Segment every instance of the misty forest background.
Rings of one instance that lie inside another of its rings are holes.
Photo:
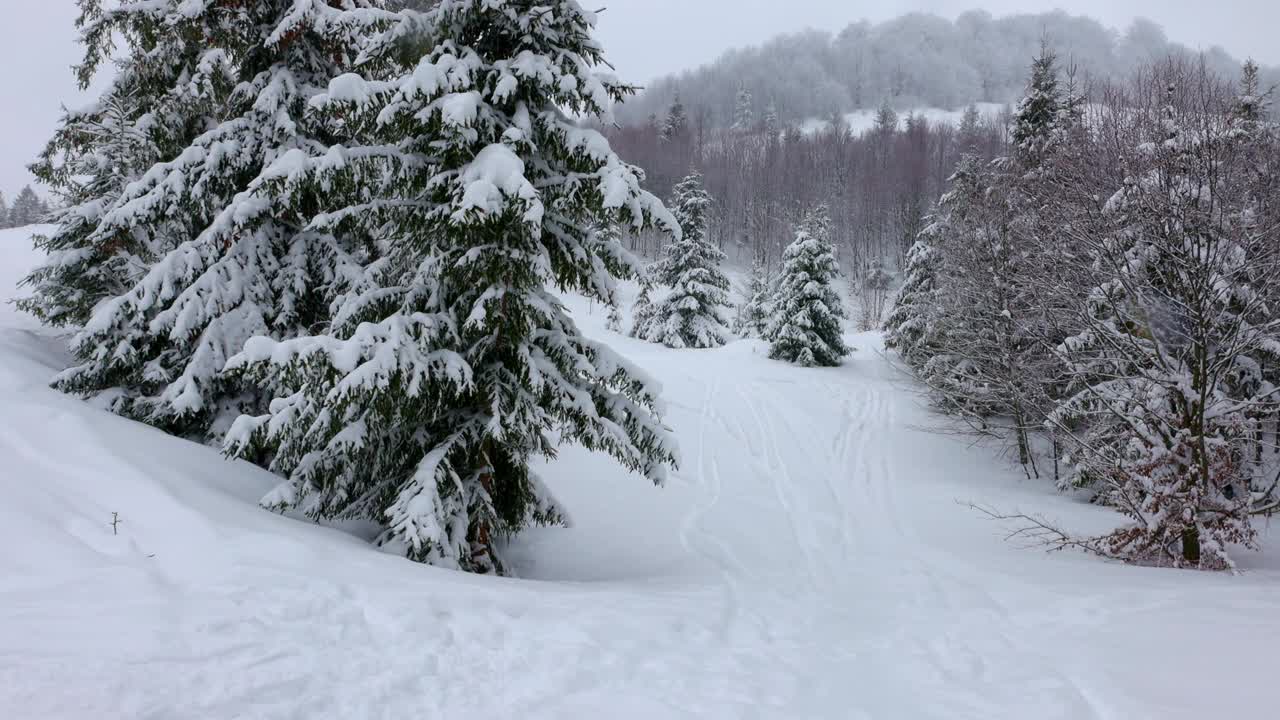
[[[1030,64],[1045,46],[1058,55],[1062,72],[1073,75],[1073,91],[1083,95],[1104,82],[1125,80],[1150,65],[1170,58],[1203,64],[1208,73],[1235,78],[1243,62],[1217,46],[1201,53],[1169,40],[1158,23],[1140,18],[1122,33],[1087,17],[1058,12],[997,17],[977,9],[952,20],[916,12],[882,23],[856,22],[836,33],[814,30],[780,36],[763,46],[734,49],[709,65],[653,80],[616,109],[617,126],[602,128],[623,158],[646,169],[649,189],[664,198],[692,167],[703,173],[715,204],[711,234],[733,262],[745,266],[758,257],[775,266],[804,210],[822,202],[829,206],[843,266],[860,276],[881,264],[898,269],[964,151],[993,159],[1005,149],[1013,106],[1026,91]],[[632,249],[656,258],[664,240],[657,235],[632,239]],[[1280,69],[1263,67],[1258,74],[1263,88],[1280,83]],[[850,125],[868,114],[874,120],[871,128]],[[882,292],[864,299],[883,309]],[[939,121],[930,108],[952,109]]]

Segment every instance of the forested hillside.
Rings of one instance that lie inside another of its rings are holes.
[[[863,21],[833,32],[815,30],[781,36],[762,46],[732,50],[710,65],[648,82],[646,92],[628,101],[617,112],[623,124],[642,124],[652,116],[661,117],[677,95],[685,100],[694,124],[722,127],[734,124],[737,93],[744,88],[759,102],[759,109],[774,108],[780,121],[789,124],[889,102],[897,108],[928,107],[954,108],[974,102],[1015,102],[1023,90],[1026,66],[1044,41],[1056,48],[1066,62],[1076,64],[1082,77],[1122,79],[1146,63],[1172,56],[1187,59],[1201,52],[1210,71],[1225,74],[1234,71],[1241,63],[1219,47],[1189,48],[1169,40],[1158,24],[1141,19],[1122,32],[1106,27],[1094,19],[1059,12],[994,17],[985,11],[970,11],[953,21],[918,12],[876,24]],[[1280,72],[1264,68],[1261,79],[1266,86],[1280,81]]]

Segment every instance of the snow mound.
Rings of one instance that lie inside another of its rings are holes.
[[[0,304],[0,717],[7,718],[565,718],[768,718],[1023,719],[1269,717],[1273,706],[1270,658],[1280,639],[1275,551],[1245,558],[1256,565],[1242,577],[1123,567],[1076,555],[1029,552],[1005,544],[998,529],[955,503],[958,499],[1044,512],[1080,529],[1106,527],[1115,515],[1048,494],[1046,484],[1022,480],[983,448],[920,429],[938,423],[883,355],[876,335],[849,335],[855,354],[842,368],[812,371],[766,360],[761,343],[740,340],[713,351],[672,351],[604,331],[606,309],[572,296],[566,300],[583,327],[662,381],[685,461],[666,489],[656,489],[602,457],[571,448],[541,472],[577,522],[574,528],[531,532],[509,551],[525,580],[476,577],[420,566],[380,552],[348,534],[268,513],[255,504],[276,479],[263,471],[106,413],[46,388],[66,360],[64,339]],[[0,294],[6,295],[37,256],[26,247],[29,230],[0,232]]]

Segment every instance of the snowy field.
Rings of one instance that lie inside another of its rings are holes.
[[[0,314],[0,718],[19,720],[482,718],[823,718],[859,720],[1275,718],[1273,657],[1280,644],[1280,547],[1241,556],[1248,570],[1240,576],[1124,567],[1072,554],[1049,555],[1004,543],[1000,528],[957,503],[971,501],[1047,514],[1076,529],[1104,528],[1118,516],[1054,495],[964,439],[926,432],[938,423],[882,353],[877,335],[850,335],[858,350],[842,369],[806,370],[766,360],[762,345],[745,340],[713,351],[672,351],[606,333],[602,308],[574,304],[579,321],[663,381],[684,464],[666,489],[655,489],[600,457],[569,449],[543,473],[577,521],[573,529],[532,531],[512,551],[524,580],[469,576],[412,564],[336,531],[269,514],[254,503],[274,481],[266,473],[59,395],[45,384],[64,363],[64,342],[5,304]],[[6,296],[35,258],[23,231],[0,232],[0,293]]]
[[[965,107],[950,110],[935,108],[920,108],[898,111],[898,129],[905,129],[907,117],[913,115],[926,119],[931,126],[944,125],[959,126],[965,112]],[[853,136],[859,136],[871,130],[875,127],[878,108],[856,110],[843,116]],[[976,103],[981,118],[989,121],[998,117],[1005,110],[1006,105],[998,103]],[[825,119],[811,118],[800,125],[800,130],[808,135],[825,130],[831,124]]]

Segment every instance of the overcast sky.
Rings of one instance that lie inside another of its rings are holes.
[[[914,9],[951,17],[978,6],[997,15],[1060,9],[1096,17],[1108,25],[1123,28],[1136,16],[1148,17],[1163,25],[1170,38],[1199,49],[1219,44],[1238,56],[1250,55],[1267,64],[1280,64],[1280,0],[581,0],[586,8],[606,7],[598,30],[609,57],[625,80],[641,83],[653,77],[708,62],[729,48],[762,42],[775,34],[812,27],[837,30],[857,19],[883,20]],[[74,0],[6,0],[5,22],[0,23],[0,70],[4,91],[0,105],[0,190],[11,200],[21,186],[31,180],[24,167],[36,156],[58,118],[60,105],[84,103],[69,70],[78,57],[73,21],[76,13]]]

